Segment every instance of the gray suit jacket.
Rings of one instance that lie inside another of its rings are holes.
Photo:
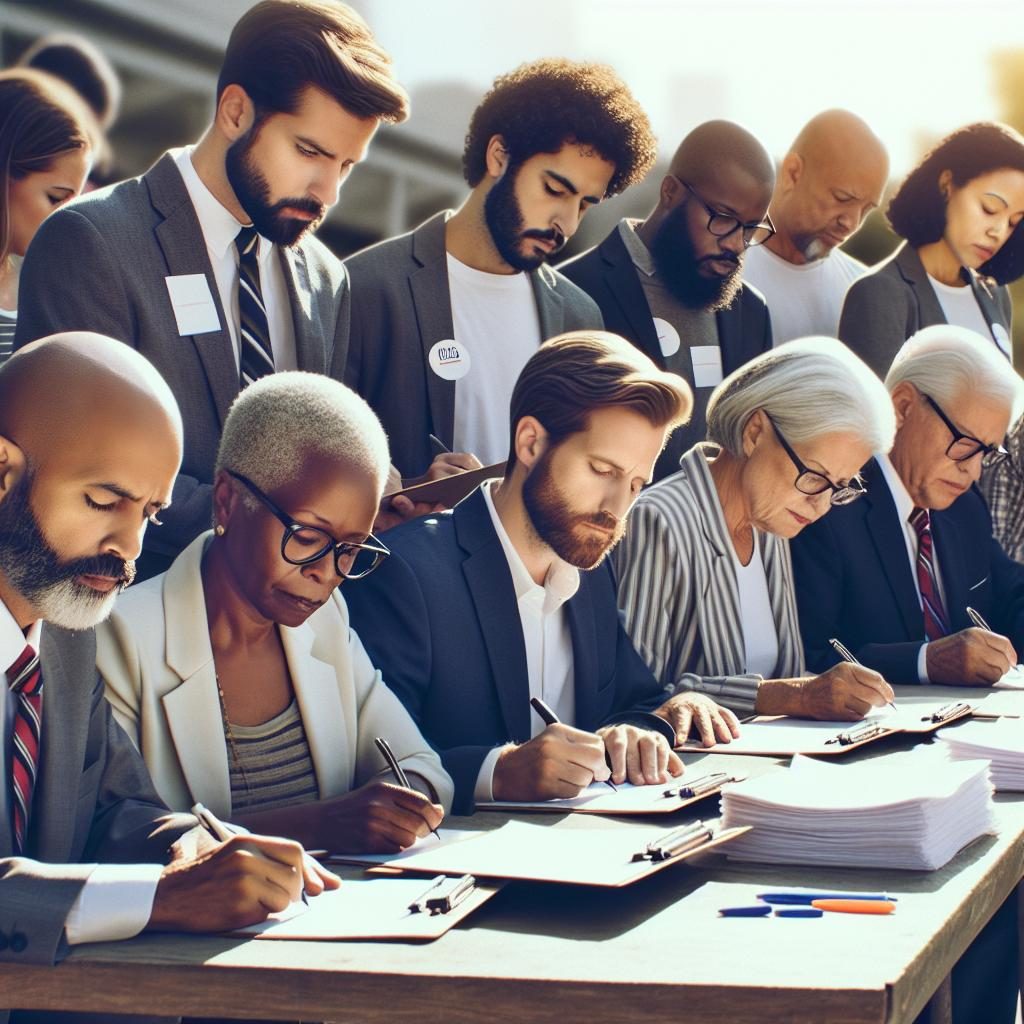
[[[211,525],[213,468],[224,420],[240,385],[230,334],[197,216],[172,155],[167,153],[145,174],[86,196],[49,216],[35,236],[22,267],[15,348],[60,330],[92,330],[126,342],[150,359],[169,383],[181,409],[185,430],[184,462],[173,492],[173,506],[161,515],[163,527],[146,531],[146,550],[172,557]],[[340,376],[345,362],[349,317],[349,296],[345,268],[320,242],[310,237],[294,248],[280,250],[284,273],[291,300],[299,369]],[[223,329],[191,337],[180,337],[165,280],[168,275],[205,274]]]
[[[127,736],[114,721],[95,664],[95,640],[92,631],[71,633],[44,625],[40,647],[44,688],[41,762],[24,856],[13,857],[9,823],[0,823],[0,936],[0,962],[51,964],[66,951],[63,936],[65,921],[94,863],[164,863],[170,844],[196,824],[191,816],[169,816],[152,787],[145,765]],[[0,1022],[7,1012],[0,1008]],[[2,992],[0,1003],[10,996]]]
[[[380,418],[389,437],[392,460],[406,478],[425,472],[432,458],[428,435],[432,432],[451,448],[454,434],[455,382],[443,380],[429,369],[427,355],[435,343],[454,338],[445,243],[445,223],[451,211],[442,211],[408,234],[383,241],[345,260],[352,281],[353,303],[345,382],[367,400]],[[590,297],[555,270],[545,265],[530,274],[538,309],[542,340],[570,330],[602,328],[603,322],[598,306]]]
[[[903,342],[921,328],[948,322],[916,250],[904,242],[890,257],[873,267],[850,286],[844,301],[839,327],[839,337],[883,379]],[[990,289],[977,273],[967,271],[968,279],[991,333],[997,325],[1009,336],[1012,316],[1012,305],[1008,290],[1004,285]]]

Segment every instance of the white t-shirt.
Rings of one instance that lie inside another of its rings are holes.
[[[522,273],[502,275],[479,271],[462,263],[449,254],[447,258],[449,287],[455,340],[469,352],[470,371],[457,381],[455,389],[454,449],[474,453],[485,466],[507,459],[509,447],[509,409],[512,392],[520,372],[541,343],[539,317],[529,275]]]
[[[970,285],[950,286],[928,275],[928,280],[934,291],[948,323],[952,325],[975,331],[988,341],[992,338],[989,326],[978,304],[973,291]]]
[[[762,245],[747,250],[743,266],[743,279],[754,286],[764,294],[770,313],[775,346],[796,338],[817,335],[836,337],[845,294],[849,287],[866,269],[864,264],[838,249],[821,259],[804,264],[792,264]]]
[[[733,560],[738,585],[740,605],[740,620],[742,624],[747,672],[769,677],[774,675],[779,655],[778,636],[770,601],[766,573],[756,535],[752,557],[746,566],[741,563],[733,546],[729,545]]]

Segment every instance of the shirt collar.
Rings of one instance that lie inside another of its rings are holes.
[[[501,543],[512,577],[518,602],[531,595],[531,600],[536,600],[538,596],[543,595],[543,613],[548,614],[557,610],[578,591],[580,580],[579,570],[556,556],[549,570],[542,587],[534,582],[504,527],[493,501],[491,487],[501,481],[489,480],[482,484],[483,495],[495,530]]]
[[[893,498],[900,521],[903,525],[908,522],[915,505],[896,469],[887,454],[878,454],[876,458]]]
[[[624,218],[619,222],[618,229],[630,257],[637,269],[648,277],[656,277],[656,268],[652,254],[635,230],[643,222],[632,218]]]
[[[23,652],[26,644],[30,644],[38,654],[42,622],[38,620],[32,624],[26,633],[19,627],[13,616],[2,600],[0,600],[0,679],[5,679],[6,672],[17,660]]]
[[[215,260],[222,260],[232,248],[239,230],[245,226],[220,203],[199,176],[192,162],[193,145],[172,150],[172,155],[181,175],[187,192],[196,212],[207,248]],[[258,257],[261,264],[268,259],[274,244],[260,235]]]

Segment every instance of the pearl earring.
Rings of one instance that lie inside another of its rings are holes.
[[[224,526],[220,524],[216,524],[214,531],[216,536],[221,537],[227,532]]]

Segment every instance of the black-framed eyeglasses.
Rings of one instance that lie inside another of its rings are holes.
[[[707,230],[716,237],[725,238],[733,234],[736,230],[741,229],[744,246],[748,248],[762,244],[775,234],[776,230],[768,214],[764,222],[744,223],[734,216],[722,213],[711,207],[697,191],[687,182],[677,177],[676,179],[696,198],[708,215]]]
[[[980,453],[982,454],[981,466],[992,467],[1001,462],[1009,453],[1001,444],[992,445],[959,430],[932,397],[922,392],[922,396],[940,418],[951,433],[952,439],[946,450],[947,457],[956,462],[966,462]]]
[[[376,569],[390,553],[389,549],[370,533],[368,541],[363,543],[339,542],[328,532],[320,528],[298,523],[277,506],[262,490],[244,475],[228,470],[229,475],[238,480],[252,492],[285,527],[281,543],[281,554],[285,561],[294,565],[304,565],[316,562],[332,551],[337,574],[344,579],[353,580],[364,578]]]
[[[794,483],[797,490],[810,496],[821,494],[830,489],[830,504],[834,506],[848,505],[866,493],[866,488],[860,478],[855,476],[845,485],[834,484],[828,477],[821,473],[810,469],[805,465],[787,441],[770,415],[762,409],[765,416],[771,424],[778,440],[798,471],[798,475]]]

